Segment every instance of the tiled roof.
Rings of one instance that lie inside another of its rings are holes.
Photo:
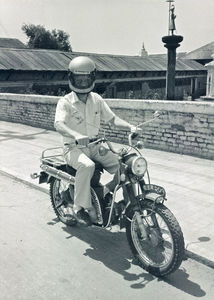
[[[25,48],[27,47],[19,40],[15,38],[0,38],[0,48],[16,48],[20,49],[21,47],[22,49]]]
[[[167,53],[163,54],[150,54],[149,57],[152,58],[161,58],[161,57],[166,59],[167,57]],[[186,52],[178,52],[177,51],[176,56],[179,60],[179,58],[184,58],[186,54]]]
[[[186,54],[185,58],[188,59],[212,59],[212,55],[214,54],[214,42],[212,42],[199,48]]]
[[[82,55],[91,57],[95,63],[98,71],[108,71],[112,72],[117,71],[166,71],[167,65],[167,59],[166,55],[155,57],[148,57],[117,55],[75,52],[65,52],[57,50],[28,49],[15,49],[7,48],[9,49],[0,48],[0,70],[14,70],[57,71],[66,71],[70,60],[76,56]],[[205,68],[200,64],[194,61],[181,59],[177,59],[176,70],[181,71],[192,70],[190,71],[201,70],[205,70]]]

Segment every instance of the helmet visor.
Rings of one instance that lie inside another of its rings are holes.
[[[71,82],[72,85],[76,88],[81,90],[82,89],[87,89],[91,87],[93,85],[94,81],[94,76],[91,74],[83,74],[85,75],[79,74],[72,74],[69,78]]]

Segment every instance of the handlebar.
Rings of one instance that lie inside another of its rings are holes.
[[[120,155],[121,153],[121,148],[119,151],[115,150],[115,149],[112,144],[109,140],[103,137],[104,138],[100,138],[95,141],[92,142],[87,145],[90,145],[102,143],[106,143],[108,146],[109,150],[110,150],[115,154]],[[133,147],[132,144],[132,140],[136,138],[136,137],[140,135],[137,133],[130,133],[128,137],[129,145],[129,146]]]
[[[111,151],[116,154],[120,154],[122,152],[120,151],[116,151],[109,140],[108,140],[104,137],[100,138],[97,139],[97,140],[90,142],[89,142],[87,146],[93,145],[101,143],[106,143]],[[160,117],[163,113],[158,111],[157,111],[152,115],[155,116],[151,119],[141,123],[138,126],[137,124],[137,128],[139,128],[155,120]],[[132,139],[133,140],[139,136],[139,133],[135,132],[128,134],[128,140],[129,146],[133,147],[132,143]]]

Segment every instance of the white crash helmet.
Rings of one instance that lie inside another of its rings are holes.
[[[80,56],[73,59],[72,59],[69,65],[68,71],[69,85],[72,91],[76,92],[77,93],[88,93],[92,91],[94,87],[95,83],[96,68],[95,63],[89,58],[84,56]]]

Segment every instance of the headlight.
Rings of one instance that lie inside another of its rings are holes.
[[[136,157],[132,162],[131,168],[134,175],[140,176],[144,175],[145,171],[146,173],[147,168],[147,164],[146,160],[142,157]]]

